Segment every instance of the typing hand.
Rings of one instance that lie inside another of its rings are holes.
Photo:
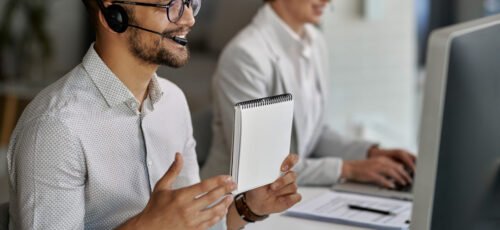
[[[212,226],[221,220],[226,214],[229,206],[233,200],[232,196],[227,196],[220,202],[215,205],[208,208],[207,207],[221,198],[226,194],[234,190],[236,186],[229,176],[219,176],[211,178],[194,185],[172,191],[171,186],[180,172],[182,167],[183,161],[182,156],[177,153],[173,164],[156,185],[149,201],[145,209],[139,214],[124,225],[133,229],[167,229],[171,230],[178,229],[206,229]]]
[[[395,189],[399,186],[405,186],[411,184],[413,181],[411,175],[405,169],[404,165],[393,160],[387,157],[373,157],[366,160],[352,161],[344,161],[342,169],[342,178],[353,181],[362,182],[374,183],[387,188]]]
[[[405,169],[411,173],[412,175],[414,171],[415,171],[416,167],[415,163],[416,159],[415,155],[412,154],[407,151],[399,149],[382,149],[375,146],[368,151],[368,158],[379,157],[386,157],[391,159],[404,165]]]
[[[286,210],[296,204],[301,200],[301,196],[297,191],[298,187],[296,181],[297,176],[295,172],[291,170],[298,161],[298,156],[295,154],[291,154],[282,162],[281,171],[285,174],[272,183],[247,192],[246,194],[248,207],[257,215],[267,215],[273,213],[278,213]]]

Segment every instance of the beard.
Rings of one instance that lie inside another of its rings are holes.
[[[150,64],[163,65],[168,66],[174,68],[178,68],[184,66],[188,61],[190,56],[189,51],[186,47],[180,49],[170,50],[162,46],[163,38],[170,39],[174,33],[184,30],[181,27],[180,29],[168,31],[163,31],[163,36],[153,35],[158,37],[158,40],[151,42],[147,42],[142,39],[140,35],[139,30],[135,29],[132,30],[129,37],[129,49],[133,55],[146,63]]]

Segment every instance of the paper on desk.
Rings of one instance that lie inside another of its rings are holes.
[[[410,219],[412,207],[412,202],[352,194],[335,192],[331,191],[311,200],[301,203],[287,211],[286,215],[311,219],[334,222],[338,223],[378,229],[385,229],[389,230],[402,229],[408,229],[409,225],[408,220]],[[348,204],[357,205],[377,209],[391,211],[395,215],[385,215],[371,212],[354,210],[348,208]]]

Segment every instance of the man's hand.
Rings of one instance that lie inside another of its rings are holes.
[[[412,175],[415,169],[416,157],[408,152],[403,150],[396,149],[392,150],[381,149],[377,147],[372,147],[368,152],[368,160],[352,161],[344,161],[342,172],[342,177],[346,179],[354,181],[374,183],[387,188],[396,188],[396,183],[400,185],[405,186],[413,182]]]
[[[173,164],[165,174],[158,182],[155,187],[148,204],[142,212],[127,222],[123,227],[133,229],[167,229],[171,230],[178,229],[206,229],[212,226],[221,220],[226,214],[229,206],[233,200],[232,196],[225,197],[222,201],[207,209],[208,206],[232,191],[236,188],[235,184],[229,176],[219,176],[211,178],[194,185],[176,190],[172,190],[171,186],[180,172],[182,168],[183,161],[181,155],[177,153]]]
[[[281,171],[285,174],[271,184],[263,186],[247,192],[246,194],[248,207],[257,215],[265,215],[282,212],[293,206],[301,200],[301,195],[297,191],[298,187],[296,181],[297,176],[295,172],[291,170],[298,161],[298,156],[295,154],[290,154],[284,161],[281,167]]]

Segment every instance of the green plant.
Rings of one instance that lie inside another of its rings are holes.
[[[0,56],[4,56],[7,50],[11,57],[17,59],[16,63],[18,64],[16,74],[22,75],[25,74],[25,67],[30,68],[33,63],[41,62],[42,66],[46,66],[53,54],[53,49],[50,37],[45,27],[48,17],[48,8],[51,1],[47,0],[7,0],[3,12],[1,12],[0,37]],[[25,24],[20,24],[14,20],[19,20]],[[2,74],[2,69],[0,69],[0,74]]]

